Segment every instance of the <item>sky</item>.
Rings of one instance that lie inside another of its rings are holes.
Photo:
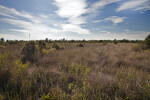
[[[70,40],[74,39],[79,40],[85,39],[88,40],[103,40],[107,39],[111,40],[116,39],[143,40],[150,32],[150,0],[0,0],[0,38],[12,40],[29,40],[29,33],[31,40],[39,40],[47,38],[53,40],[58,39],[62,39],[64,38]]]

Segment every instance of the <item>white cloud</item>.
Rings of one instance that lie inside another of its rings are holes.
[[[123,0],[100,0],[98,1],[91,5],[91,6],[88,10],[89,13],[93,12],[91,13],[96,12],[100,9],[101,9],[107,5],[114,3],[116,3],[121,1]]]
[[[86,7],[87,6],[85,0],[55,0],[55,3],[58,8],[59,8],[57,12],[56,10],[57,14],[61,17],[68,18],[74,18],[79,17],[86,12],[85,6]]]
[[[64,24],[63,26],[62,24],[63,31],[74,32],[80,34],[90,34],[90,31],[86,29],[81,28],[79,25],[68,24]]]
[[[124,32],[130,32],[130,30],[126,29],[125,28]]]
[[[110,17],[105,19],[105,21],[110,21],[114,23],[114,25],[121,23],[123,23],[126,18],[127,17],[120,17],[116,16],[112,16]]]
[[[121,1],[122,0],[100,0],[89,6],[91,7],[87,8],[88,7],[88,3],[87,5],[86,0],[53,0],[56,2],[54,3],[58,8],[58,10],[56,12],[59,16],[63,18],[67,18],[67,20],[66,24],[63,24],[62,27],[63,31],[75,32],[79,34],[90,34],[90,30],[82,28],[81,25],[82,24],[88,23],[87,22],[87,17],[88,17],[93,14],[94,14],[101,8],[105,7],[107,5]],[[85,17],[81,16],[84,14],[88,14],[88,16],[83,16]],[[94,22],[96,23],[102,21],[100,20],[98,21]]]
[[[91,22],[96,23],[97,23],[105,21],[109,21],[113,22],[114,25],[121,23],[123,23],[127,17],[123,17],[115,16],[111,16],[111,17],[103,19],[104,20],[96,20]]]
[[[26,36],[28,36],[29,32],[32,35],[33,39],[39,39],[43,38],[43,39],[47,37],[49,34],[49,37],[51,33],[56,33],[61,31],[61,30],[54,28],[53,28],[48,25],[51,21],[51,18],[50,20],[49,15],[43,14],[39,14],[38,16],[34,16],[31,14],[27,12],[23,11],[20,12],[13,8],[8,8],[4,6],[0,5],[0,15],[1,15],[5,18],[1,18],[0,21],[2,21],[13,25],[17,27],[16,29],[10,29],[10,31],[23,33]],[[26,20],[21,19],[23,18],[26,18]],[[55,24],[57,24],[56,22]]]
[[[0,32],[0,37],[5,39],[5,40],[9,39],[7,40],[17,39],[19,37],[16,35],[9,34],[1,33]]]
[[[110,32],[103,30],[105,31],[100,31],[100,32],[108,34],[110,34]]]
[[[22,28],[20,29],[10,29],[10,30],[18,32],[20,32],[24,33],[24,35],[28,36],[29,33],[31,33],[33,37],[34,39],[35,37],[39,39],[42,38],[46,38],[45,34],[46,35],[51,33],[55,33],[60,32],[60,30],[48,27],[48,26],[41,24],[36,24],[34,23],[21,20],[13,19],[6,18],[2,18],[1,20],[0,18],[0,21],[3,21],[16,26]]]
[[[119,40],[123,39],[136,40],[136,39],[143,40],[150,34],[150,32],[140,31],[135,31],[123,32],[117,33],[111,32],[104,30],[105,31],[101,31],[99,32],[104,34],[100,34],[97,36],[94,37],[103,37],[100,39],[112,39],[110,40],[117,39],[121,39]],[[98,39],[100,38],[96,38],[94,39]]]
[[[117,12],[130,9],[134,11],[143,11],[150,10],[150,1],[148,0],[132,0],[125,2],[116,10]]]
[[[96,20],[91,22],[96,23],[97,23],[105,21],[103,20]]]
[[[16,9],[12,8],[8,8],[2,5],[0,5],[0,15],[5,16],[11,18],[19,19],[16,17],[21,17],[26,18],[33,22],[38,23],[39,23],[39,22],[38,18],[36,18],[27,12],[23,11],[22,12],[18,12]]]
[[[90,34],[90,31],[87,29],[82,28],[81,25],[81,24],[85,24],[86,22],[86,18],[81,16],[87,12],[86,6],[87,8],[87,5],[86,0],[53,0],[56,2],[54,3],[58,8],[58,10],[56,12],[59,16],[63,18],[67,18],[67,22],[68,23],[64,24],[61,25],[64,32],[75,32],[79,34]]]

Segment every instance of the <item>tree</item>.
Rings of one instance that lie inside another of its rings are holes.
[[[4,42],[5,41],[4,38],[1,38],[1,42]]]
[[[46,37],[45,42],[49,42],[48,37],[47,39]]]
[[[118,42],[115,38],[114,40],[114,44],[117,44]]]
[[[37,49],[35,45],[35,42],[31,41],[31,42],[26,43],[22,50],[22,52],[21,53],[25,56],[22,58],[22,62],[25,63],[27,61],[28,61],[32,63],[36,61],[37,51]]]
[[[150,49],[150,34],[149,34],[144,41],[145,44],[147,49]]]

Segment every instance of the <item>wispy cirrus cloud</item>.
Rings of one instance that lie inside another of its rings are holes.
[[[37,24],[30,22],[25,21],[16,19],[3,18],[1,19],[0,20],[1,21],[14,25],[18,27],[17,29],[11,29],[9,30],[14,31],[24,33],[25,36],[28,36],[29,33],[32,35],[33,39],[39,39],[43,38],[43,39],[47,37],[49,35],[51,34],[49,33],[55,33],[60,32],[60,30],[52,28],[43,24]]]
[[[17,39],[18,37],[18,36],[10,34],[2,33],[0,33],[0,37],[2,38],[11,40],[12,39]]]
[[[148,0],[130,0],[126,2],[125,2],[122,4],[121,4],[119,8],[117,8],[116,12],[117,10],[117,12],[125,10],[129,10],[138,11],[143,11],[150,10],[150,1]]]
[[[101,33],[107,33],[113,34],[110,32],[102,31],[102,27],[106,27],[106,29],[109,29],[109,25],[116,28],[115,32],[117,32],[117,30],[118,26],[114,26],[112,25],[117,25],[121,23],[125,23],[127,18],[127,17],[122,16],[122,14],[117,12],[125,10],[142,11],[150,10],[149,9],[149,4],[148,0],[96,0],[92,1],[86,0],[52,0],[51,4],[49,4],[53,6],[48,6],[45,12],[44,13],[40,13],[40,9],[38,10],[39,12],[35,11],[31,8],[28,8],[28,9],[20,7],[15,7],[19,9],[11,8],[10,8],[6,6],[0,5],[0,20],[2,27],[6,28],[6,31],[9,31],[8,34],[12,32],[16,33],[16,34],[20,33],[23,34],[27,37],[29,33],[36,39],[43,39],[47,37],[51,37],[51,34],[56,35],[57,33],[57,38],[61,33],[62,37],[72,35],[82,38],[82,36],[86,36],[90,38],[90,36],[95,35],[96,38],[99,38],[96,32],[100,30],[101,30]],[[116,10],[112,9],[106,9],[109,4],[108,8],[113,7],[117,7],[119,4],[119,7],[116,13]],[[130,33],[130,31],[126,30],[121,31]],[[129,29],[123,24],[121,25],[126,27],[125,29]],[[135,26],[135,20],[132,24]],[[26,10],[22,11],[21,9],[26,9]],[[104,18],[99,20],[96,20],[100,18]],[[8,24],[3,24],[4,22]],[[0,32],[0,34],[2,33],[4,32]],[[131,22],[130,18],[129,19]],[[93,20],[95,21],[90,21]],[[99,24],[94,24],[97,23]],[[147,26],[149,25],[148,23]],[[93,29],[95,28],[96,30]]]
[[[13,8],[9,8],[2,5],[0,5],[0,15],[11,18],[18,19],[18,17],[21,17],[26,18],[35,23],[39,23],[39,19],[34,17],[34,16],[27,12],[23,11],[20,12]]]
[[[96,23],[97,23],[105,21],[103,20],[95,20],[91,22]]]
[[[102,20],[96,20],[91,22],[97,23],[105,21],[110,21],[115,25],[120,24],[118,23],[123,23],[127,17],[122,17],[116,16],[113,16],[106,18]]]
[[[107,5],[121,1],[122,0],[99,0],[96,2],[90,5],[89,6],[87,2],[85,1],[87,0],[53,0],[55,1],[54,3],[58,8],[58,10],[56,12],[59,16],[63,18],[67,18],[68,19],[66,23],[67,24],[63,24],[61,25],[64,32],[65,31],[75,32],[79,34],[90,34],[90,30],[86,29],[81,26],[82,24],[86,24],[87,22],[87,18],[92,15],[94,15],[95,17],[95,15],[99,10],[100,9],[104,8]],[[87,14],[87,16],[82,16],[85,14]]]
[[[120,17],[116,16],[112,16],[110,17],[105,19],[105,21],[109,21],[113,22],[114,25],[121,23],[123,23],[127,17]]]
[[[101,9],[110,4],[115,3],[122,1],[123,0],[98,0],[98,1],[91,5],[89,9],[88,10],[89,13],[93,12],[91,13],[96,12],[100,9]]]
[[[39,14],[38,16],[30,14],[30,13],[23,11],[20,12],[13,8],[9,8],[2,5],[0,5],[0,15],[4,17],[5,18],[1,18],[0,21],[5,22],[12,25],[16,26],[18,28],[12,29],[8,29],[11,31],[19,32],[25,34],[23,35],[28,36],[28,35],[30,32],[34,40],[35,39],[46,38],[47,35],[50,35],[50,33],[55,33],[60,32],[60,30],[56,28],[51,27],[47,24],[49,24],[51,20],[48,15],[43,14]]]

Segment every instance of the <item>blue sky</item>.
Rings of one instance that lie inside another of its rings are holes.
[[[86,40],[95,39],[103,39],[101,40],[108,39],[144,39],[150,32],[150,0],[0,0],[0,38],[15,40],[15,39],[22,40],[28,40],[30,35],[32,40],[49,38],[50,39],[60,39],[64,38],[69,39],[88,39]]]

